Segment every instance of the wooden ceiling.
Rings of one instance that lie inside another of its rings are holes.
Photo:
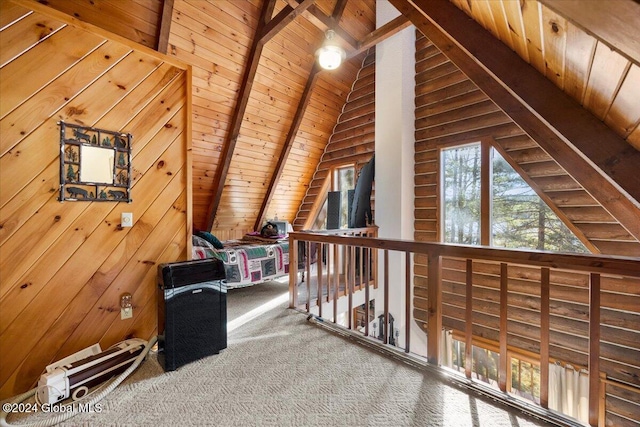
[[[519,55],[525,61],[606,124],[640,151],[640,30],[640,4],[631,0],[612,0],[605,2],[586,2],[578,0],[503,1],[482,1],[450,0],[458,7]]]
[[[45,4],[149,47],[173,55],[193,66],[193,187],[194,223],[197,227],[244,232],[255,228],[266,217],[293,219],[336,122],[367,48],[406,25],[406,20],[398,20],[386,31],[375,31],[375,0],[249,0],[245,1],[199,0],[131,0],[124,8],[121,0],[42,0]],[[518,0],[449,0],[460,9],[561,90],[614,131],[624,145],[577,146],[582,157],[606,170],[608,178],[632,197],[631,203],[639,207],[637,177],[629,176],[640,149],[640,31],[640,4],[631,0],[612,0],[606,2],[589,2],[589,8],[578,0]],[[344,66],[332,72],[316,70],[314,53],[321,44],[327,28],[335,29],[350,58]],[[430,2],[402,1],[419,9]],[[515,84],[526,84],[515,77]],[[604,153],[588,153],[597,149]]]

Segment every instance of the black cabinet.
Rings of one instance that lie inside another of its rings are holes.
[[[227,326],[225,273],[223,263],[216,259],[207,259],[163,264],[158,266],[158,359],[165,371],[172,371],[186,364],[210,355],[217,354],[227,346]]]

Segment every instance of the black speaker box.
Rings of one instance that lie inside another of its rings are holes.
[[[326,227],[328,230],[333,229],[340,229],[341,199],[341,193],[338,191],[329,191],[327,197],[327,222]]]

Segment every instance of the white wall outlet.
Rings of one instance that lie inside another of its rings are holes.
[[[121,308],[121,320],[132,318],[132,307],[128,307],[126,308]]]
[[[129,293],[125,293],[121,295],[120,303],[121,309],[121,320],[132,318],[133,305],[132,304],[132,295]]]
[[[121,214],[121,227],[132,227],[133,225],[133,214],[131,213],[124,212],[122,213]]]

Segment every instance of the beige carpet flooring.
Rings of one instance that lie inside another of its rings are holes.
[[[195,362],[168,373],[163,372],[153,353],[137,371],[101,402],[101,411],[77,415],[60,425],[70,426],[381,426],[530,427],[548,424],[442,379],[438,375],[402,364],[308,322],[305,315],[288,309],[286,303],[280,303],[277,307],[235,328],[229,335],[228,347],[219,354]],[[228,291],[228,312],[230,321],[287,291],[288,284],[274,282],[249,288]]]

